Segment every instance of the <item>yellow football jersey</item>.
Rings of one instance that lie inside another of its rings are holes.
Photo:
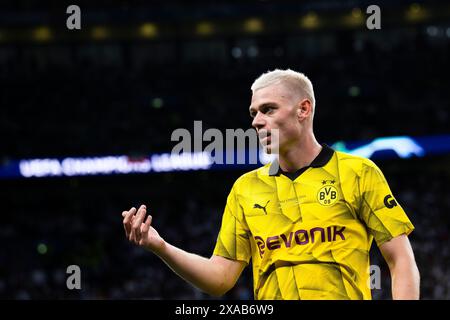
[[[371,160],[335,151],[324,144],[322,150],[310,166],[301,169],[292,180],[280,171],[276,162],[242,175],[235,183],[228,197],[214,254],[231,259],[252,262],[255,299],[371,299],[369,276],[369,252],[373,238],[380,245],[401,234],[409,234],[414,228],[404,211],[392,195],[388,184],[381,171]]]

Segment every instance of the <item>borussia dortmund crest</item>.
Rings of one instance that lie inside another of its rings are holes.
[[[334,204],[338,199],[338,191],[337,189],[334,185],[336,181],[334,180],[323,180],[322,183],[323,186],[320,188],[317,194],[317,199],[321,205],[326,206],[330,206]]]

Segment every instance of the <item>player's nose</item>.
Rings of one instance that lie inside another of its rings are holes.
[[[255,117],[254,117],[252,122],[252,126],[258,131],[262,129],[263,129],[266,124],[263,114],[262,114],[259,112],[258,111]]]

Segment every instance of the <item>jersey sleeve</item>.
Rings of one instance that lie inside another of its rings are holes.
[[[393,196],[388,184],[381,170],[369,159],[365,159],[363,162],[360,180],[360,191],[361,199],[360,212],[360,217],[364,222],[373,236],[378,246],[379,246],[397,236],[404,234],[409,235],[414,229],[414,227],[401,206]]]
[[[217,240],[213,254],[225,257],[230,259],[243,261],[249,263],[251,256],[250,234],[249,229],[245,221],[243,211],[238,201],[234,185],[228,197],[225,209],[223,214],[221,228],[219,232]]]

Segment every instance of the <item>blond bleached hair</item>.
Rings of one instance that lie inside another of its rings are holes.
[[[306,75],[302,73],[289,69],[283,70],[279,69],[275,69],[275,70],[264,73],[256,79],[253,83],[251,87],[252,93],[258,90],[272,85],[281,84],[287,85],[289,89],[294,90],[294,93],[298,93],[302,98],[308,98],[311,102],[313,113],[315,109],[315,99],[313,87],[312,83]]]

